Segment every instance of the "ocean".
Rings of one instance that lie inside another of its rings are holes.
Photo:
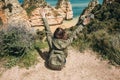
[[[87,8],[88,4],[91,0],[70,0],[70,1],[72,5],[73,13],[74,17],[76,17],[80,15],[85,8],[86,6]],[[55,6],[58,0],[46,0],[50,5]],[[101,4],[103,0],[99,0],[100,5]],[[21,4],[23,1],[23,0],[19,0]]]

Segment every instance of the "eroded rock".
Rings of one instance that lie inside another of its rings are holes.
[[[37,8],[33,10],[30,16],[30,22],[32,26],[39,26],[44,25],[42,21],[42,18],[40,14],[40,10],[43,9],[46,11],[46,16],[48,20],[49,25],[52,25],[61,24],[65,18],[66,19],[68,20],[73,18],[73,14],[72,7],[69,1],[70,0],[58,0],[57,6],[55,8],[50,6],[51,5],[46,4],[42,4],[46,2],[43,0],[41,4],[38,4],[42,6],[36,6]]]
[[[74,18],[73,17],[72,5],[71,4],[69,0],[58,0],[58,2],[56,6],[57,9],[59,14],[60,14],[67,20]]]
[[[28,21],[28,17],[26,11],[23,9],[18,1],[19,0],[6,0],[2,1],[4,5],[3,4],[2,10],[5,16],[7,21],[6,22],[7,25],[13,25],[17,24],[21,22],[23,22],[23,24],[26,24],[26,27],[30,27],[30,25]]]
[[[79,20],[77,24],[77,25],[81,24],[86,25],[89,23],[91,18],[94,18],[94,14],[91,14],[91,12],[96,6],[97,5],[99,4],[98,0],[92,0],[88,5],[88,6],[83,12],[81,16],[80,14]]]

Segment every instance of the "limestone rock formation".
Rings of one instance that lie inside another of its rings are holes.
[[[64,19],[72,19],[73,17],[72,7],[69,1],[70,0],[58,0],[57,6],[56,8],[52,7],[51,6],[47,4],[45,0],[24,0],[23,7],[21,7],[20,2],[19,4],[18,0],[0,0],[0,2],[3,2],[1,3],[0,4],[1,9],[0,7],[0,9],[3,11],[0,11],[0,14],[3,13],[3,15],[0,15],[4,23],[5,21],[7,25],[8,24],[13,24],[21,22],[19,21],[23,22],[27,22],[28,25],[33,26],[38,26],[43,25],[43,23],[40,13],[41,8],[45,10],[46,12],[46,16],[48,20],[49,25],[61,24],[62,23]],[[27,12],[28,14],[29,11],[30,15],[28,16]],[[27,11],[28,9],[28,12]],[[3,19],[4,18],[6,19]]]
[[[91,12],[95,7],[95,6],[99,4],[98,0],[92,0],[88,5],[88,6],[83,12],[81,16],[80,14],[79,20],[77,24],[78,25],[82,23],[82,24],[87,25],[90,21],[91,18],[94,18],[94,14],[91,14]]]
[[[6,24],[7,22],[7,20],[4,10],[2,9],[4,5],[4,2],[1,0],[0,1],[0,17],[1,23]]]
[[[58,2],[56,8],[52,7],[45,2],[45,0],[41,0],[41,3],[39,3],[39,6],[36,6],[37,8],[33,10],[30,16],[30,22],[32,26],[38,26],[43,25],[42,19],[40,14],[40,10],[43,8],[46,12],[46,16],[48,20],[49,25],[53,25],[60,24],[62,23],[64,19],[68,19],[66,20],[71,19],[73,18],[73,14],[72,7],[69,1],[70,0],[58,0]]]
[[[39,7],[47,4],[45,0],[24,0],[23,5],[23,6],[25,9],[31,6],[34,6]]]
[[[45,6],[47,7],[44,7],[45,13],[46,11],[46,17],[48,21],[49,25],[61,24],[63,21],[63,17],[57,13],[56,9],[49,6]],[[32,26],[38,26],[43,25],[42,17],[41,17],[40,13],[41,9],[43,9],[44,8],[40,8],[41,7],[37,8],[33,11],[32,11],[31,15],[32,14],[30,17],[30,22]]]
[[[5,14],[7,21],[8,26],[9,24],[11,25],[14,24],[12,25],[19,23],[20,21],[24,22],[27,26],[25,27],[30,27],[28,20],[27,14],[25,10],[23,9],[18,1],[19,0],[4,0],[3,2],[4,4],[2,10],[3,8],[3,11]]]
[[[58,10],[59,14],[60,14],[67,20],[74,18],[73,17],[72,5],[71,4],[69,0],[58,0],[58,2],[56,6],[56,7]]]
[[[92,0],[88,5],[88,6],[83,13],[83,16],[85,16],[89,15],[94,8],[95,6],[99,4],[98,0]],[[82,17],[82,16],[81,15],[81,17]]]

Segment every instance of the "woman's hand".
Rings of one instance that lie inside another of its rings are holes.
[[[42,17],[42,18],[46,18],[45,14],[46,16],[46,14],[44,9],[42,9],[41,8],[40,13]]]

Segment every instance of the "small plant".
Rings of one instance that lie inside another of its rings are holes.
[[[17,64],[21,67],[25,67],[28,68],[33,65],[35,65],[38,61],[37,56],[39,56],[37,52],[35,51],[36,50],[32,51],[26,54],[26,55],[19,59],[19,64]]]
[[[21,64],[22,64],[22,66],[28,67],[34,64],[36,64],[34,63],[38,60],[37,59],[36,53],[32,52],[34,51],[34,47],[33,42],[34,44],[34,40],[33,36],[27,28],[26,29],[24,25],[23,24],[25,23],[18,25],[14,26],[16,25],[9,25],[6,29],[0,30],[0,59],[5,58],[6,60],[5,66],[8,68],[10,68],[16,65]]]
[[[45,30],[40,31],[38,28],[36,31],[37,36],[36,34],[36,39],[40,40],[41,42],[45,37]]]
[[[2,37],[2,39],[1,39],[3,43],[1,43],[3,46],[5,53],[4,51],[4,55],[9,55],[20,56],[26,53],[27,53],[27,51],[31,48],[33,40],[32,42],[32,36],[29,32],[25,27],[21,27],[9,26],[8,29],[3,31],[1,35]]]
[[[38,8],[37,7],[33,5],[34,6],[31,6],[26,9],[26,11],[29,17],[30,15],[31,17],[31,13],[34,9]]]
[[[1,28],[1,24],[2,26],[3,24],[1,17],[0,18],[0,26]]]
[[[18,63],[19,59],[15,57],[11,56],[7,57],[8,60],[7,61],[4,65],[6,68],[10,68],[13,67]]]

